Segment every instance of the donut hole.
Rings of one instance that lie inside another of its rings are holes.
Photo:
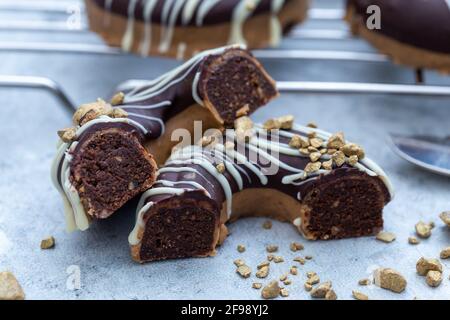
[[[114,128],[110,128],[103,130],[98,130],[78,145],[71,164],[71,181],[78,192],[85,211],[91,216],[98,218],[105,218],[109,216],[138,194],[151,186],[155,176],[156,166],[152,158],[142,146],[136,135],[131,132]]]

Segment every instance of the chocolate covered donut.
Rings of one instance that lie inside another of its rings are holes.
[[[61,139],[52,169],[52,180],[64,199],[67,224],[69,230],[79,229],[84,230],[88,228],[90,219],[106,219],[132,198],[153,185],[158,161],[163,163],[176,143],[171,136],[175,129],[194,135],[194,122],[199,120],[202,125],[201,131],[211,128],[222,128],[230,125],[238,115],[248,114],[278,95],[274,82],[254,57],[247,51],[238,47],[225,47],[204,52],[171,71],[152,81],[116,94],[112,99],[110,104],[102,100],[81,106],[73,116],[75,127],[59,131]]]
[[[363,149],[357,144],[346,142],[342,133],[332,135],[319,129],[295,125],[291,116],[269,121],[264,125],[253,125],[248,117],[237,118],[235,129],[227,129],[223,135],[217,133],[195,145],[177,148],[158,173],[156,184],[142,195],[137,211],[136,225],[129,237],[133,259],[142,262],[174,258],[209,256],[215,254],[215,247],[225,239],[227,232],[225,223],[246,216],[266,216],[293,223],[307,239],[337,239],[373,235],[383,228],[382,210],[392,197],[391,183],[381,168],[365,156]]]
[[[86,0],[86,4],[91,30],[98,32],[109,45],[120,47],[125,51],[129,51],[143,55],[160,55],[174,57],[181,59],[190,57],[198,51],[235,43],[246,44],[250,48],[256,48],[279,45],[282,34],[305,18],[308,4],[308,0]]]
[[[392,57],[395,62],[416,68],[430,68],[446,73],[450,73],[450,0],[348,0],[346,20],[350,23],[353,33],[360,35],[382,52]],[[381,18],[379,28],[374,28],[369,20],[370,30],[367,24],[369,17],[375,13],[373,5],[378,7]]]

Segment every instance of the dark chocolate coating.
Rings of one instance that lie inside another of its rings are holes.
[[[222,0],[212,7],[212,8],[205,17],[203,24],[206,25],[211,25],[230,22],[232,18],[233,11],[236,6],[241,0]],[[111,8],[111,12],[123,16],[128,17],[128,9],[130,0],[113,0]],[[271,8],[272,0],[262,0],[253,12],[251,16],[255,16],[257,15],[271,12]],[[161,22],[164,0],[159,0],[154,9],[151,19],[152,22],[160,24]],[[142,0],[138,0],[135,10],[134,15],[136,19],[141,21],[145,20],[143,15],[145,2]],[[107,0],[93,0],[99,7],[104,8]],[[181,15],[179,15],[175,25],[179,26],[183,25]],[[187,25],[190,26],[196,26],[195,19],[191,19]],[[198,9],[197,5],[193,16],[195,16]],[[293,0],[286,0],[285,3],[292,1]]]
[[[365,23],[370,14],[366,13],[368,6],[373,5],[379,6],[381,10],[381,29],[374,31],[403,43],[428,50],[443,53],[450,53],[450,8],[448,3],[444,0],[348,0],[348,5],[354,7],[356,11],[363,19],[362,23]]]

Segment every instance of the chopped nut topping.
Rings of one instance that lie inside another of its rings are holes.
[[[286,285],[291,285],[292,283],[293,282],[289,279],[287,279],[283,281],[283,284]]]
[[[307,283],[306,284],[305,282],[304,287],[307,292],[310,292],[313,288],[313,286]]]
[[[325,298],[327,300],[337,300],[337,295],[334,290],[330,289],[332,290],[330,290],[326,293]]]
[[[288,275],[286,274],[282,274],[284,275],[280,276],[279,280],[281,281],[285,281],[287,279]]]
[[[128,117],[128,113],[124,110],[122,108],[114,107],[109,115],[113,118],[126,118]]]
[[[307,148],[309,153],[315,152],[319,152],[320,151],[316,148],[312,146],[310,146]]]
[[[408,243],[414,245],[419,244],[420,242],[416,237],[412,236],[408,238]]]
[[[319,138],[313,138],[309,140],[311,146],[317,148],[317,149],[321,148],[323,144],[323,140]]]
[[[309,145],[309,141],[306,139],[298,135],[294,135],[291,139],[289,143],[289,145],[290,147],[298,149],[303,148],[307,148]]]
[[[319,152],[312,152],[314,153],[310,153],[309,157],[310,157],[311,162],[315,162],[319,160],[321,158],[322,154]]]
[[[253,124],[252,120],[248,117],[247,116],[243,116],[243,117],[238,118],[234,121],[234,125],[236,133],[236,136],[239,141],[248,141],[249,139],[253,134]]]
[[[311,139],[315,138],[317,135],[318,134],[314,131],[310,131],[312,132],[308,132],[307,135],[308,138]]]
[[[235,259],[233,263],[238,267],[245,265],[245,262],[241,259]]]
[[[312,128],[318,128],[317,124],[313,122],[309,122],[306,126]]]
[[[51,236],[42,240],[41,241],[40,248],[43,249],[49,249],[54,248],[55,244],[55,240],[53,236]]]
[[[273,254],[269,254],[267,257],[268,262],[269,261],[272,261],[274,259],[274,255]]]
[[[405,290],[407,283],[406,279],[398,272],[392,269],[388,268],[380,268],[374,271],[374,284],[382,288],[398,293],[402,292]]]
[[[270,270],[269,266],[263,266],[265,267],[261,267],[256,273],[256,277],[261,278],[266,278],[268,275]]]
[[[420,221],[415,225],[415,229],[417,234],[420,238],[429,238],[431,235],[432,227],[433,226],[422,221]]]
[[[309,152],[308,148],[300,148],[299,151],[301,154],[306,156],[309,155],[310,152]]]
[[[237,118],[248,115],[248,114],[250,110],[249,106],[250,105],[246,104],[244,106],[237,110],[235,114]]]
[[[367,295],[355,290],[353,290],[352,293],[353,297],[357,300],[369,300],[369,297]]]
[[[217,165],[216,168],[219,173],[224,173],[225,171],[225,167],[224,163],[221,163]]]
[[[290,269],[290,274],[293,275],[297,275],[298,273],[298,268],[296,266],[292,266]]]
[[[266,229],[271,229],[272,227],[272,222],[270,220],[266,220],[263,224],[263,228]]]
[[[76,138],[76,128],[72,127],[70,128],[68,128],[60,130],[57,133],[63,142],[68,143],[69,143],[75,140]]]
[[[444,211],[446,212],[442,212],[439,217],[440,217],[441,220],[449,227],[450,227],[450,211]]]
[[[280,129],[281,127],[281,122],[277,119],[269,119],[263,124],[263,128],[266,130],[271,130]]]
[[[122,104],[124,100],[125,94],[122,92],[118,92],[112,97],[111,101],[111,105],[115,106],[118,105]]]
[[[284,115],[286,116],[282,116],[277,119],[280,123],[280,125],[281,129],[285,129],[287,130],[292,129],[292,128],[294,121],[294,116],[290,115]]]
[[[340,149],[345,155],[349,157],[353,155],[356,155],[359,159],[363,159],[365,157],[365,153],[363,149],[358,145],[354,143],[347,143]]]
[[[280,295],[283,297],[288,297],[289,295],[289,291],[287,289],[283,288],[280,290]]]
[[[396,235],[394,233],[382,231],[377,234],[376,239],[383,242],[388,243],[392,242],[396,239]]]
[[[261,289],[262,287],[262,283],[253,283],[252,286],[252,288],[257,289]]]
[[[245,265],[240,265],[236,270],[236,271],[241,277],[246,278],[250,277],[251,273],[251,268],[248,266],[244,264]]]
[[[334,134],[328,139],[327,146],[328,149],[336,149],[335,151],[339,149],[344,146],[345,142],[344,136],[343,132],[339,132]]]
[[[358,284],[362,286],[366,286],[370,284],[371,282],[371,280],[366,278],[367,279],[362,279],[358,281]]]
[[[280,293],[281,289],[279,286],[278,281],[271,281],[269,284],[262,289],[262,297],[265,299],[272,299],[278,297]]]
[[[306,273],[307,278],[310,278],[316,275],[317,275],[317,273],[313,271],[310,271]]]
[[[332,155],[332,159],[336,165],[336,166],[340,167],[341,166],[345,163],[345,154],[341,151],[337,151]]]
[[[19,283],[15,277],[11,272],[0,272],[0,300],[25,300],[25,295]]]
[[[348,164],[352,166],[355,166],[358,162],[358,157],[355,155],[353,155],[349,157],[348,160]]]
[[[431,270],[436,271],[442,272],[442,266],[438,259],[427,259],[423,257],[421,257],[418,261],[416,265],[416,269],[419,275],[424,276]]]
[[[269,261],[265,261],[263,262],[259,264],[258,264],[257,268],[258,270],[264,267],[268,267],[270,264],[270,262]]]
[[[446,259],[450,258],[450,247],[447,247],[443,249],[440,253],[440,258],[442,259]]]
[[[275,256],[273,260],[275,263],[280,263],[284,262],[284,261],[283,257],[279,256]]]
[[[303,265],[307,262],[306,261],[304,258],[300,257],[295,257],[293,260],[300,263],[302,265]]]
[[[330,159],[330,160],[322,162],[322,168],[325,170],[332,170],[333,160]]]
[[[240,244],[237,246],[237,251],[241,253],[245,252],[246,249],[244,245]]]
[[[306,166],[304,170],[307,173],[312,173],[317,171],[320,170],[321,166],[321,163],[319,162],[309,162]]]
[[[270,253],[272,253],[278,251],[278,246],[276,245],[269,245],[266,247],[266,251]]]
[[[326,294],[330,291],[332,286],[331,282],[328,281],[320,284],[315,288],[311,291],[311,297],[316,298],[325,298]]]
[[[307,283],[311,285],[314,285],[320,282],[320,280],[319,276],[316,274],[312,276],[307,279],[306,282]]]
[[[327,149],[327,153],[328,155],[332,155],[339,150],[335,149],[331,148],[332,149]]]
[[[431,287],[437,287],[441,284],[442,280],[442,273],[438,271],[432,270],[428,272],[426,276],[426,283]]]
[[[304,247],[301,243],[293,242],[290,245],[290,250],[294,252],[301,250],[305,249],[304,248]]]
[[[74,124],[82,126],[86,123],[103,115],[110,115],[112,111],[111,105],[100,99],[98,101],[91,103],[81,105],[74,114],[73,119]]]

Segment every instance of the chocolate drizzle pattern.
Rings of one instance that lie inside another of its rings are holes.
[[[295,135],[306,136],[312,132],[325,141],[331,137],[330,133],[317,129],[296,125],[290,130],[274,130],[269,134],[260,124],[254,127],[255,132],[247,142],[238,139],[235,130],[227,130],[221,142],[213,143],[211,147],[189,146],[175,151],[163,167],[158,172],[158,179],[152,188],[143,194],[139,203],[136,214],[136,225],[129,237],[129,244],[134,245],[139,244],[138,231],[144,226],[143,217],[152,205],[175,195],[181,195],[186,192],[202,192],[219,203],[224,203],[229,218],[232,214],[232,199],[234,194],[246,188],[260,188],[267,187],[279,190],[298,200],[302,200],[302,195],[307,193],[317,181],[329,174],[352,174],[356,172],[379,178],[381,183],[384,184],[389,197],[393,198],[393,189],[390,181],[382,169],[370,159],[364,158],[354,165],[345,164],[341,167],[334,166],[331,170],[322,170],[308,173],[304,170],[310,159],[298,150],[289,146],[290,139]],[[221,173],[216,167],[220,163],[224,163],[225,171]],[[324,154],[320,160],[328,160],[331,156]],[[275,166],[275,170],[268,168],[267,164]]]
[[[123,50],[130,51],[135,38],[135,24],[137,20],[144,22],[144,32],[140,41],[139,50],[142,55],[146,55],[154,44],[152,42],[152,24],[156,23],[162,27],[161,32],[160,42],[157,46],[160,53],[166,53],[171,47],[175,26],[193,26],[200,27],[213,24],[229,22],[231,25],[228,43],[233,44],[237,43],[246,44],[246,40],[243,34],[243,26],[250,17],[260,14],[270,14],[270,44],[274,46],[278,45],[281,39],[282,31],[277,15],[288,0],[167,0],[94,0],[99,6],[103,7],[105,11],[125,16],[127,17],[127,24],[121,46]],[[179,58],[183,58],[184,44],[180,43],[178,49]],[[106,20],[105,25],[110,24]]]
[[[76,137],[72,143],[64,143],[60,141],[57,153],[53,161],[51,173],[53,183],[62,196],[64,203],[64,209],[66,218],[67,230],[72,231],[77,229],[86,230],[89,226],[89,219],[82,205],[77,191],[70,181],[70,166],[72,155],[78,144],[98,129],[106,125],[117,126],[134,132],[144,140],[157,139],[165,132],[164,123],[173,116],[190,106],[196,103],[202,104],[202,99],[198,91],[198,83],[202,70],[202,61],[208,56],[220,54],[232,49],[244,49],[243,46],[228,46],[203,52],[171,71],[148,83],[125,92],[123,103],[119,107],[128,113],[128,118],[112,118],[108,116],[102,116],[83,125],[77,127]],[[197,82],[193,79],[197,77]]]

